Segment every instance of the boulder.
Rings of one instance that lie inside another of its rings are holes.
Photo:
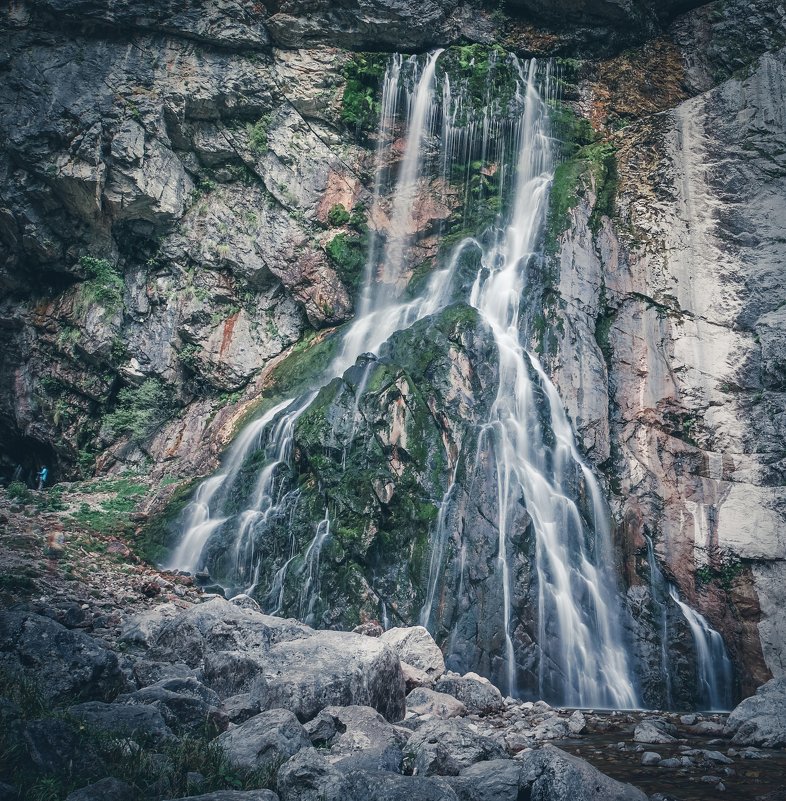
[[[441,781],[414,776],[404,776],[393,773],[362,770],[345,771],[331,764],[313,749],[305,749],[289,760],[279,771],[277,779],[277,790],[281,801],[458,801],[452,789]]]
[[[244,723],[220,735],[216,741],[225,753],[229,762],[238,768],[256,771],[275,771],[279,765],[301,750],[311,745],[302,726],[292,712],[284,709],[273,709],[255,716]]]
[[[68,710],[70,715],[91,729],[125,737],[139,736],[152,739],[160,742],[174,737],[159,710],[154,706],[143,704],[106,703],[95,701],[72,706]]]
[[[374,709],[364,706],[335,707],[331,706],[324,709],[304,727],[313,745],[329,748],[322,753],[329,761],[338,765],[344,770],[354,769],[400,771],[403,758],[402,746],[407,742],[402,733],[389,723]]]
[[[553,746],[547,745],[540,749],[522,753],[513,760],[495,760],[476,764],[462,770],[458,776],[444,779],[453,788],[460,801],[517,801],[524,798],[530,798],[537,801],[646,801],[646,795],[630,785],[618,782],[602,773],[583,760],[568,754]]]
[[[432,690],[426,687],[414,688],[406,697],[407,714],[430,715],[444,719],[466,716],[467,708],[462,702],[450,695]]]
[[[70,793],[64,801],[132,801],[135,797],[134,789],[129,784],[112,777],[108,777]]]
[[[80,631],[70,630],[50,618],[30,613],[8,612],[0,616],[0,668],[11,675],[32,680],[43,697],[52,705],[77,700],[109,700],[127,688],[127,682],[119,666],[117,656],[98,641]]]
[[[306,638],[274,645],[265,656],[265,674],[269,690],[268,705],[290,709],[303,721],[309,720],[327,706],[365,705],[373,707],[392,723],[402,719],[405,713],[405,687],[399,660],[395,653],[377,638],[336,631],[319,631]]]
[[[445,672],[445,664],[443,654],[431,635],[423,626],[415,626],[406,628],[393,628],[382,633],[380,639],[388,645],[398,654],[401,661],[413,667],[426,677],[427,681],[433,682],[440,678]]]
[[[247,693],[263,708],[285,708],[295,713],[301,721],[308,721],[327,705],[369,705],[392,721],[403,718],[405,711],[404,682],[398,656],[379,639],[339,631],[316,631],[298,622],[264,615],[248,604],[238,605],[221,598],[214,598],[173,616],[162,614],[156,622],[146,615],[134,626],[129,626],[129,632],[144,632],[144,639],[133,640],[148,647],[147,658],[159,661],[184,663],[193,668],[202,668],[203,682],[222,698]]]
[[[65,775],[72,773],[84,776],[99,778],[103,773],[102,761],[98,753],[73,726],[60,719],[41,719],[27,722],[24,727],[22,736],[30,758],[34,765],[44,774]]]
[[[119,696],[117,701],[121,703],[150,705],[159,710],[166,723],[177,731],[195,731],[202,732],[207,729],[218,733],[225,730],[228,724],[228,717],[217,708],[222,704],[217,694],[192,677],[166,679],[132,693]]]
[[[634,733],[634,742],[653,744],[662,744],[675,742],[676,738],[666,731],[665,724],[657,719],[645,719],[636,726]]]
[[[463,676],[451,676],[441,678],[436,684],[434,688],[437,692],[448,694],[462,702],[470,713],[488,713],[500,711],[504,706],[504,701],[500,692],[489,680],[474,673],[468,673]]]
[[[230,651],[226,652],[210,653],[205,656],[202,675],[206,684],[222,698],[227,698],[244,693],[262,709],[266,706],[268,695],[267,683],[264,676],[264,665],[259,658],[242,652]]]
[[[176,801],[279,801],[278,797],[274,792],[264,789],[258,789],[256,790],[237,791],[235,790],[223,790],[197,796],[190,796],[186,798],[180,798]],[[175,801],[173,798],[169,801]]]
[[[177,678],[186,678],[195,675],[196,671],[184,663],[169,663],[157,662],[141,659],[134,662],[132,670],[134,679],[140,688],[148,686],[166,679]]]
[[[464,768],[477,762],[506,757],[503,747],[495,741],[478,733],[461,719],[427,721],[410,738],[405,749],[407,760],[415,774],[422,776],[441,775],[456,775]]]
[[[532,732],[532,736],[538,741],[561,739],[568,737],[570,731],[568,722],[555,714],[537,724]]]
[[[757,689],[756,694],[743,700],[730,714],[726,722],[724,734],[732,737],[732,742],[737,745],[746,745],[773,748],[786,746],[786,677],[772,679]]]
[[[641,761],[642,766],[651,766],[656,765],[660,763],[662,758],[659,753],[647,751],[642,754]]]
[[[299,752],[278,770],[276,789],[281,801],[352,801],[346,793],[347,783],[345,774],[323,757],[313,748],[307,748]]]

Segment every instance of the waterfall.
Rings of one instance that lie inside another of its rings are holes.
[[[650,593],[655,614],[660,620],[660,665],[665,684],[665,700],[667,708],[672,708],[673,703],[672,678],[668,655],[668,614],[665,595],[670,588],[657,564],[652,540],[649,536],[645,536],[650,580]]]
[[[499,388],[488,418],[486,440],[496,464],[498,520],[498,560],[503,602],[503,626],[509,692],[516,692],[516,662],[510,628],[512,624],[510,563],[508,553],[513,515],[523,499],[535,533],[538,594],[539,689],[542,697],[558,698],[562,703],[579,706],[635,707],[638,703],[620,630],[607,518],[598,484],[580,457],[560,398],[534,355],[525,349],[521,335],[521,305],[529,259],[533,258],[545,215],[553,165],[545,104],[536,87],[536,66],[534,60],[522,85],[525,93],[513,209],[506,229],[483,255],[470,300],[491,328],[499,355]],[[588,525],[583,519],[575,498],[577,481],[581,479],[591,498],[593,518]],[[549,445],[539,413],[536,395],[545,394],[554,442]]]
[[[697,664],[697,695],[700,704],[710,711],[729,711],[733,704],[733,668],[720,633],[713,629],[702,615],[681,600],[676,587],[669,583],[669,595],[679,608],[689,625],[695,648]]]
[[[498,356],[499,384],[488,417],[478,434],[478,453],[489,454],[496,470],[497,537],[494,575],[501,597],[501,615],[489,622],[502,633],[507,691],[517,691],[511,543],[516,508],[526,507],[534,536],[540,695],[556,702],[584,706],[635,707],[637,700],[620,631],[608,516],[599,485],[579,453],[558,394],[521,334],[527,323],[521,304],[545,215],[554,164],[548,127],[548,73],[533,60],[524,66],[510,55],[505,64],[516,72],[515,92],[503,110],[490,82],[497,64],[495,52],[490,55],[483,103],[474,105],[466,83],[435,75],[441,50],[424,57],[392,58],[383,81],[371,220],[387,218],[386,233],[372,232],[357,317],[344,331],[338,353],[313,383],[319,389],[352,367],[364,353],[376,354],[391,335],[444,308],[454,299],[458,274],[467,254],[477,254],[480,264],[468,297],[492,336]],[[298,422],[317,396],[316,391],[280,402],[240,433],[218,474],[202,482],[186,512],[181,540],[168,566],[193,571],[204,567],[209,554],[220,563],[220,579],[230,592],[255,591],[267,608],[282,613],[294,603],[286,598],[287,577],[294,572],[301,586],[296,601],[299,615],[313,622],[320,593],[320,553],[341,521],[332,519],[331,497],[324,497],[324,517],[313,525],[310,545],[299,545],[292,523],[303,496],[293,479],[293,444]],[[433,169],[463,189],[465,223],[471,214],[477,237],[464,237],[415,298],[402,294],[411,274],[417,199]],[[434,631],[442,614],[438,598],[458,504],[457,463],[472,456],[457,455],[431,536],[427,586],[419,618]],[[277,550],[275,565],[262,564],[259,548],[274,523],[291,521],[287,551]],[[387,152],[399,132],[397,120],[405,120],[403,155],[396,173],[389,169]],[[457,543],[461,589],[471,584],[465,543]],[[355,415],[372,366],[370,359],[355,385]],[[242,479],[258,463],[254,491],[243,499]],[[510,198],[510,212],[503,217],[503,200]],[[385,194],[392,185],[392,203],[385,205]]]
[[[425,140],[434,123],[434,79],[439,50],[429,55],[423,69],[414,55],[405,64],[400,56],[394,57],[384,76],[374,204],[379,206],[383,183],[383,152],[394,132],[394,117],[404,97],[409,122],[404,157],[396,184],[390,234],[382,249],[382,283],[378,282],[375,267],[380,245],[377,236],[372,239],[358,316],[344,335],[339,353],[315,383],[320,387],[344,373],[365,352],[375,353],[392,334],[443,307],[457,259],[434,273],[424,294],[409,302],[400,301],[395,289],[401,277],[404,250],[410,236],[413,196],[421,171]],[[295,426],[300,416],[308,409],[318,391],[282,401],[244,429],[231,447],[221,472],[201,483],[186,511],[181,540],[166,566],[193,572],[203,567],[205,549],[213,533],[232,527],[233,587],[253,591],[259,579],[259,566],[254,557],[254,543],[274,516],[285,512],[295,493],[281,493],[279,471],[289,463]],[[262,447],[265,451],[266,464],[259,474],[250,506],[236,514],[224,513],[245,461]],[[293,553],[273,577],[267,596],[281,610],[286,572],[298,559]],[[412,71],[411,88],[400,87],[402,71],[406,65]],[[306,581],[313,583],[314,561],[305,558]],[[327,511],[324,529],[329,530]],[[252,582],[247,582],[250,565]]]

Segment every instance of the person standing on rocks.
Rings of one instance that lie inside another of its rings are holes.
[[[44,464],[38,474],[38,490],[41,491],[44,489],[46,481],[48,477],[48,469]]]

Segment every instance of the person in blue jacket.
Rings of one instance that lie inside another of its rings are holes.
[[[43,490],[48,476],[48,469],[44,464],[38,474],[38,490]]]

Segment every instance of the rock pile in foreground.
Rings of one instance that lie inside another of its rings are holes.
[[[116,651],[98,639],[30,611],[7,612],[0,620],[0,671],[20,686],[34,678],[40,683],[40,705],[23,709],[22,697],[0,701],[5,742],[14,741],[21,764],[72,789],[67,801],[88,801],[189,798],[213,801],[501,801],[531,798],[540,801],[643,801],[648,797],[633,786],[616,781],[549,741],[566,744],[601,726],[602,718],[589,712],[556,710],[543,702],[521,702],[505,697],[482,676],[447,672],[439,649],[423,627],[364,634],[314,630],[296,621],[266,616],[252,599],[240,595],[230,601],[216,597],[184,609],[167,602],[125,621]],[[783,744],[784,684],[774,680],[731,714],[725,731],[737,746]],[[668,766],[655,749],[681,741],[671,719],[652,715],[636,718],[620,715],[634,741],[629,750],[643,750],[642,764]],[[681,761],[723,769],[733,760],[718,751],[685,750]],[[690,716],[680,725],[718,735],[722,725]],[[0,777],[0,798],[18,798],[13,769]],[[201,742],[203,765],[186,773],[185,751]],[[128,758],[154,763],[154,770],[128,772]],[[220,773],[232,785],[247,789],[220,790],[215,777]]]

